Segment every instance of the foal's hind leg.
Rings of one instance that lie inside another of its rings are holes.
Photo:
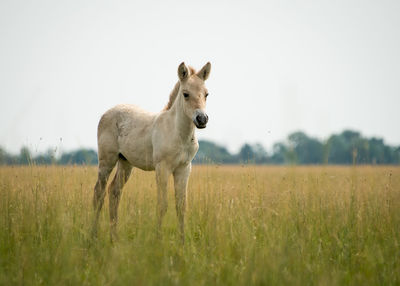
[[[98,179],[94,188],[93,205],[95,214],[94,215],[94,219],[92,229],[92,236],[95,237],[97,236],[97,232],[99,216],[104,202],[105,192],[106,187],[109,176],[111,172],[115,165],[116,159],[113,163],[112,161],[107,163],[102,160],[99,162]]]
[[[110,186],[109,191],[109,203],[110,225],[110,233],[111,241],[117,239],[117,234],[116,229],[118,218],[118,209],[121,193],[122,188],[129,178],[130,174],[131,174],[132,166],[127,162],[125,158],[118,160],[117,166],[117,170],[114,178]]]

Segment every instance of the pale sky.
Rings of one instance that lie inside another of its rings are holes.
[[[177,67],[182,61],[199,69],[209,60],[213,66],[207,85],[209,92],[207,111],[209,116],[208,128],[197,132],[199,139],[210,139],[235,151],[245,142],[260,142],[269,150],[273,143],[285,139],[290,132],[300,130],[321,139],[350,127],[366,136],[379,136],[392,146],[400,144],[400,1],[132,1],[30,1],[0,0],[0,146],[11,152],[18,152],[23,144],[38,153],[49,148],[67,150],[83,147],[97,148],[96,137],[97,123],[102,113],[118,103],[132,103],[154,112],[160,111],[167,102],[169,93],[177,80]]]

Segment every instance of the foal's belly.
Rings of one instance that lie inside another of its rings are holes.
[[[145,171],[154,171],[155,169],[155,167],[153,163],[145,162],[136,161],[132,164],[133,166]]]
[[[136,138],[135,142],[126,142],[125,145],[122,141],[120,152],[126,158],[129,163],[135,167],[139,168],[146,171],[150,171],[155,169],[153,158],[153,150],[152,146],[146,143],[144,138]]]

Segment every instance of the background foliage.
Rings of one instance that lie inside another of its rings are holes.
[[[247,143],[242,146],[237,154],[232,154],[224,147],[210,141],[200,140],[199,143],[200,147],[193,163],[202,164],[206,163],[223,164],[241,164],[245,163],[262,164],[272,164],[276,165],[285,164],[313,165],[324,164],[339,164],[343,165],[356,164],[384,164],[389,165],[400,164],[400,146],[394,147],[385,144],[383,139],[374,137],[370,138],[363,137],[358,131],[346,130],[339,134],[334,134],[325,140],[320,140],[309,136],[303,132],[299,131],[290,134],[285,141],[275,143],[270,154],[260,143],[252,144]],[[7,153],[4,149],[0,148],[0,165],[55,164],[66,165],[73,164],[82,165],[84,164],[89,165],[98,163],[96,151],[89,149],[81,149],[70,152],[65,152],[58,158],[53,150],[49,150],[47,153],[34,156],[27,147],[23,147],[18,155],[14,155]]]

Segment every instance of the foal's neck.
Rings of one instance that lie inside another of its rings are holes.
[[[190,118],[184,113],[182,101],[180,97],[176,98],[175,103],[171,109],[172,113],[173,115],[174,113],[174,122],[175,122],[174,126],[176,133],[179,135],[180,139],[184,142],[193,140],[195,129],[192,119]]]

